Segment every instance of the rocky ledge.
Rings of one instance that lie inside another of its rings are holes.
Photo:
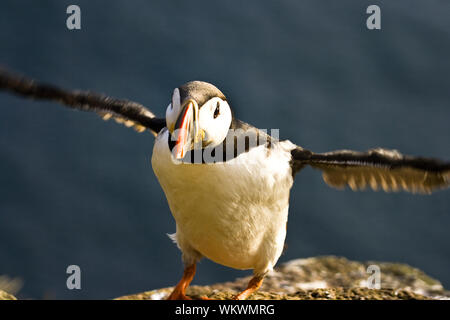
[[[446,291],[438,280],[433,279],[420,270],[404,264],[369,261],[364,263],[348,260],[344,258],[331,256],[292,260],[279,266],[276,270],[267,276],[260,290],[251,296],[250,300],[301,300],[310,299],[319,300],[323,299],[332,300],[385,300],[426,299],[450,299],[450,292]],[[193,286],[189,288],[187,294],[194,299],[204,296],[209,298],[223,300],[232,298],[235,294],[245,288],[250,277],[236,279],[235,281],[205,286]],[[163,288],[150,291],[116,298],[120,300],[156,300],[165,299],[173,288]],[[370,265],[378,266],[380,271],[381,289],[368,289],[370,273],[366,272]]]
[[[344,258],[331,256],[292,260],[283,264],[267,276],[260,290],[251,296],[250,300],[388,300],[423,299],[441,299],[450,300],[450,292],[445,290],[439,281],[430,277],[420,270],[404,264],[369,261],[364,263],[348,260]],[[194,299],[204,296],[214,299],[230,299],[237,293],[246,287],[250,277],[236,279],[235,281],[205,286],[193,286],[189,288],[187,294]],[[121,297],[116,300],[164,300],[173,288],[169,287]],[[370,273],[366,272],[370,265],[378,266],[380,271],[381,289],[368,289]],[[0,289],[0,300],[17,300],[14,296]]]

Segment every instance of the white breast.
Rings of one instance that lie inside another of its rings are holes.
[[[283,249],[286,230],[289,200],[289,192],[293,182],[290,166],[290,150],[295,146],[288,141],[273,144],[273,148],[269,151],[263,146],[256,147],[227,162],[214,164],[174,164],[168,145],[168,130],[163,130],[156,139],[152,159],[153,169],[165,193],[171,210],[177,225],[176,239],[182,251],[187,251],[189,245],[204,256],[218,263],[237,269],[254,269],[258,273],[264,273],[272,269]]]

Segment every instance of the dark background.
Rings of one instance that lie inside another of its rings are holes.
[[[450,160],[449,138],[450,134],[450,2],[433,0],[375,1],[196,1],[14,1],[0,1],[0,64],[33,77],[65,87],[96,91],[141,102],[162,117],[174,88],[189,80],[204,80],[214,83],[229,97],[238,117],[260,128],[280,128],[280,136],[311,150],[321,152],[344,148],[362,150],[378,146],[398,149],[406,154],[429,156]],[[52,103],[29,101],[0,92],[0,273],[25,280],[19,298],[108,298],[173,285],[179,280],[182,270],[179,251],[165,235],[176,230],[162,191],[152,171],[150,160],[154,138],[149,134],[140,134],[112,122],[103,122],[93,114],[74,112]],[[450,287],[450,191],[442,191],[429,196],[365,192],[337,191],[326,186],[318,172],[306,169],[298,175],[292,192],[286,251],[279,262],[296,258],[331,254],[359,260],[382,260],[408,263],[441,280],[446,287]],[[206,284],[233,279],[251,273],[226,268],[205,260],[199,266],[195,284]],[[366,7],[378,3],[382,12],[382,31],[369,31],[366,27]],[[78,264],[82,271],[82,290],[66,290],[66,266]],[[69,31],[66,27],[66,7],[77,3],[81,8],[81,31]]]

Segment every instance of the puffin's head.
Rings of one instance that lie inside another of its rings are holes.
[[[176,142],[171,152],[176,159],[182,159],[190,150],[216,146],[223,142],[227,135],[232,122],[232,114],[231,109],[224,95],[220,90],[210,83],[199,81],[192,81],[174,89],[172,101],[167,108],[166,115],[166,124],[171,136],[172,142]]]

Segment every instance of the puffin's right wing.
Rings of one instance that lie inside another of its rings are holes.
[[[373,149],[366,152],[343,150],[319,154],[298,147],[291,151],[292,159],[292,167],[295,173],[307,164],[322,171],[324,181],[329,185],[342,190],[348,185],[353,191],[365,189],[368,185],[374,190],[382,188],[385,192],[402,190],[415,193],[430,193],[435,190],[450,187],[450,164],[434,159],[405,156],[395,150]]]
[[[166,126],[165,119],[155,117],[153,113],[141,104],[131,101],[117,99],[102,95],[90,92],[72,91],[65,90],[51,85],[39,83],[33,80],[10,73],[0,67],[0,89],[9,90],[16,94],[30,98],[44,100],[52,100],[63,104],[72,108],[84,111],[92,111],[96,112],[105,120],[112,118],[128,127],[133,127],[139,132],[149,129],[155,135]]]

